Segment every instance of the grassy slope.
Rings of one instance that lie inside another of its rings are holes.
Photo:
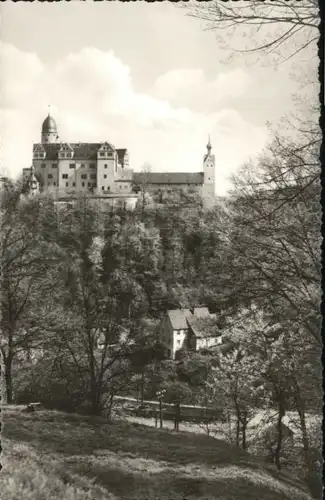
[[[0,482],[3,500],[52,500],[103,500],[156,499],[191,500],[203,498],[226,500],[289,500],[310,498],[301,485],[287,477],[265,469],[249,455],[226,443],[206,436],[152,429],[144,426],[125,422],[108,423],[102,420],[54,412],[43,411],[27,414],[15,409],[6,409],[3,415],[3,450],[2,463],[4,467]]]

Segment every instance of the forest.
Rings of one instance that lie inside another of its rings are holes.
[[[1,347],[7,404],[38,401],[48,408],[94,415],[110,415],[116,395],[132,395],[140,391],[142,397],[157,399],[162,393],[165,402],[174,404],[176,415],[182,404],[195,404],[218,409],[233,416],[235,423],[235,441],[238,447],[247,448],[247,429],[257,410],[273,409],[277,415],[277,430],[271,458],[280,470],[284,447],[283,419],[289,410],[297,413],[302,436],[303,468],[309,478],[316,474],[317,441],[308,426],[308,415],[321,415],[321,267],[319,151],[320,134],[314,130],[300,132],[297,138],[276,135],[257,162],[244,165],[234,180],[230,197],[218,201],[212,210],[204,210],[198,193],[173,191],[153,204],[140,203],[136,210],[116,209],[104,211],[87,197],[80,197],[74,205],[60,209],[49,195],[28,196],[24,184],[6,180],[1,192]],[[209,352],[181,352],[177,362],[165,359],[157,330],[161,317],[167,309],[199,307],[206,306],[217,315],[217,324],[231,349]]]

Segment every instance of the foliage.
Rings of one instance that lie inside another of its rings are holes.
[[[6,391],[6,398],[8,402],[12,402],[12,366],[17,356],[22,350],[30,348],[39,342],[38,331],[33,330],[33,317],[31,310],[37,311],[40,323],[43,319],[43,313],[42,308],[44,295],[49,296],[53,290],[53,284],[50,270],[52,262],[56,261],[59,255],[57,244],[48,235],[48,231],[55,231],[55,222],[51,216],[47,219],[46,215],[51,213],[52,206],[41,202],[40,198],[28,199],[22,199],[22,187],[18,184],[5,184],[1,193],[1,353],[4,364]],[[52,308],[47,302],[47,315]]]

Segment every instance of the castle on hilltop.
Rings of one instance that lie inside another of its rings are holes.
[[[175,172],[134,172],[129,166],[129,155],[127,149],[116,149],[110,142],[94,143],[68,143],[60,140],[56,123],[50,113],[42,123],[41,142],[33,145],[33,156],[32,167],[23,169],[23,181],[29,185],[31,193],[40,192],[50,192],[58,199],[72,199],[82,192],[92,197],[108,199],[113,203],[137,203],[139,189],[144,189],[149,193],[161,193],[175,189],[185,189],[194,188],[201,195],[206,206],[210,206],[214,203],[215,195],[215,157],[211,152],[212,147],[209,139],[206,153],[203,159],[203,171],[191,173]]]

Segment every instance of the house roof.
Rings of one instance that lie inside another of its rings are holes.
[[[143,183],[152,184],[171,184],[169,185],[178,184],[190,184],[199,185],[203,184],[204,180],[204,176],[203,172],[194,172],[189,173],[177,172],[161,172],[163,173],[155,172],[135,172],[133,175],[133,181],[139,184]]]
[[[194,316],[199,317],[197,318],[203,317],[201,318],[207,317],[211,317],[211,316],[207,307],[200,307],[198,308],[194,308]]]
[[[217,315],[213,314],[210,314],[208,308],[204,307],[199,308],[195,308],[193,313],[188,309],[182,309],[168,310],[167,314],[169,318],[173,329],[175,330],[188,329],[190,328],[194,335],[199,338],[206,337],[212,337],[217,335],[217,328],[215,320]]]
[[[214,337],[218,336],[218,329],[214,317],[196,317],[193,315],[192,317],[188,317],[187,320],[192,331],[195,336],[199,338],[210,337]]]
[[[167,314],[169,318],[173,329],[178,330],[184,329],[188,329],[187,316],[190,311],[185,309],[177,309],[175,310],[169,310],[168,309]]]

